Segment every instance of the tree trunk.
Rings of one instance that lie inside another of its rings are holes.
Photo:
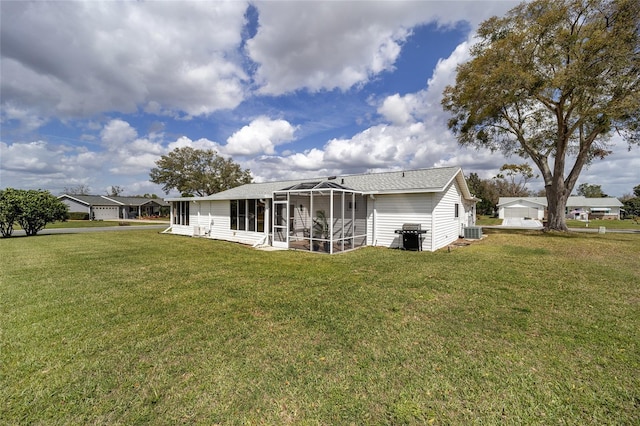
[[[565,218],[565,213],[568,196],[564,194],[559,193],[554,185],[546,186],[546,194],[548,206],[548,218],[546,228],[546,230],[564,231],[568,231]]]

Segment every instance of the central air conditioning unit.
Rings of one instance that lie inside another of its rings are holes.
[[[481,239],[482,237],[482,228],[477,226],[470,226],[464,228],[464,238],[467,239]]]
[[[193,236],[201,236],[203,232],[204,231],[202,227],[198,226],[194,226],[193,229]]]

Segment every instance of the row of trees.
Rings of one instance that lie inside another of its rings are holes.
[[[68,213],[68,206],[47,191],[37,190],[24,190],[8,188],[0,191],[0,232],[3,237],[8,237],[12,235],[14,224],[19,224],[25,232],[27,236],[31,236],[35,235],[49,223],[57,221],[66,221]]]
[[[528,189],[527,184],[532,178],[537,177],[534,173],[531,167],[527,164],[506,164],[501,167],[499,174],[491,179],[482,179],[475,173],[471,173],[467,179],[467,183],[472,194],[482,200],[475,206],[479,215],[493,215],[495,211],[500,197],[518,197],[539,196],[539,193],[534,193]]]
[[[634,217],[640,217],[640,184],[633,187],[633,195],[631,194],[624,195],[621,199],[622,204],[623,202],[625,212],[627,216]]]
[[[91,195],[91,191],[89,186],[85,184],[80,184],[75,186],[65,187],[63,189],[62,194],[73,195]],[[111,186],[107,192],[106,190],[106,196],[119,196],[125,191],[123,187],[119,186]],[[155,194],[146,193],[142,195],[130,195],[130,197],[156,199],[161,198]]]
[[[74,186],[68,187],[64,187],[62,193],[69,195],[90,195],[91,191],[89,186],[85,184],[79,184]],[[105,191],[107,196],[120,196],[124,191],[123,187],[117,185],[109,186],[109,190]]]

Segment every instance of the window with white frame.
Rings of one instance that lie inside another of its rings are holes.
[[[230,229],[237,230],[255,232],[264,232],[265,216],[265,204],[263,200],[251,199],[246,200],[230,200]]]

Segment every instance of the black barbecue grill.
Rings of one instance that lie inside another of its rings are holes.
[[[426,234],[428,230],[422,230],[421,225],[422,224],[406,223],[402,225],[402,229],[398,229],[394,231],[396,235],[397,234],[402,235],[402,248],[406,250],[422,251],[422,234]]]

